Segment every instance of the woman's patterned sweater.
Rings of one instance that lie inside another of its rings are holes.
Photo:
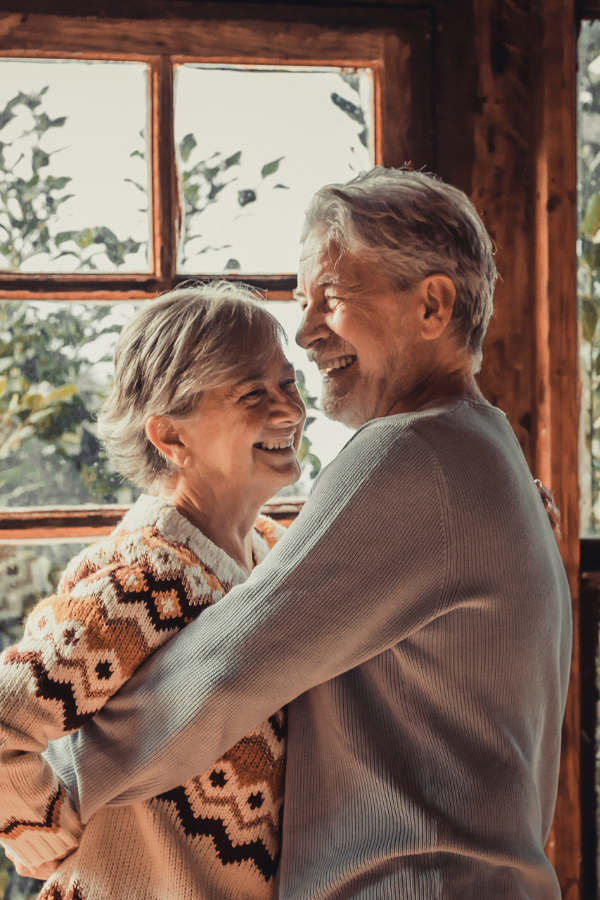
[[[64,790],[41,755],[48,742],[78,728],[96,712],[152,652],[247,576],[241,569],[166,502],[143,495],[108,539],[85,550],[69,565],[54,596],[38,604],[27,621],[23,640],[0,656],[0,839],[12,856],[30,865],[61,857],[79,845],[46,884],[39,897],[48,900],[249,900],[271,897],[278,860],[285,768],[285,720],[282,711],[242,740],[207,771],[191,781],[149,801],[99,810],[81,834],[81,824]],[[260,561],[284,530],[270,519],[258,519],[253,535],[255,561]]]

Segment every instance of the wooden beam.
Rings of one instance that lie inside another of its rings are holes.
[[[49,15],[28,15],[0,13],[0,49],[11,53],[36,52],[43,48],[48,52],[68,55],[72,58],[89,58],[91,54],[116,54],[130,58],[169,55],[183,56],[206,62],[244,63],[250,60],[257,64],[291,64],[304,63],[346,66],[366,65],[383,58],[382,35],[372,28],[351,26],[342,23],[336,28],[307,23],[263,22],[259,29],[253,20],[212,20],[208,22],[194,19],[164,18],[147,25],[143,22],[121,18],[96,18],[92,23],[84,18]]]
[[[580,0],[580,2],[576,2],[575,9],[576,16],[578,21],[582,19],[588,18],[592,19],[596,18],[600,18],[600,0]]]
[[[122,17],[140,20],[148,20],[172,17],[188,19],[250,18],[257,21],[267,19],[310,20],[339,19],[348,14],[360,17],[365,8],[370,13],[382,9],[404,13],[412,8],[422,9],[434,5],[426,0],[318,0],[286,3],[276,0],[265,0],[261,3],[251,0],[219,0],[213,3],[202,0],[0,0],[0,10],[21,14],[49,14],[85,17]]]

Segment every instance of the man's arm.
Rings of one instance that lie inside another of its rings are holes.
[[[281,706],[317,684],[322,683],[380,653],[444,611],[446,541],[442,477],[427,445],[408,428],[399,439],[397,424],[378,422],[361,430],[333,464],[326,469],[294,526],[245,584],[235,588],[147,662],[89,724],[70,739],[70,748],[55,748],[49,758],[74,797],[79,797],[83,822],[97,809],[112,801],[128,803],[155,795],[195,777]]]

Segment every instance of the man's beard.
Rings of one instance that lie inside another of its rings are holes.
[[[344,394],[336,394],[331,383],[324,379],[321,402],[322,410],[327,417],[351,428],[359,428],[375,417],[381,410],[382,402],[391,380],[392,371],[375,380],[368,377],[359,377]]]

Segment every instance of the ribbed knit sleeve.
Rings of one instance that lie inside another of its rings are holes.
[[[205,767],[286,702],[289,728],[281,865],[277,886],[281,900],[387,900],[393,896],[418,900],[558,900],[561,890],[544,850],[552,819],[558,780],[561,726],[568,684],[572,628],[569,587],[549,521],[518,443],[503,413],[486,404],[456,398],[414,413],[375,420],[360,430],[322,473],[300,517],[244,585],[236,587],[160,651],[79,732],[52,745],[52,761],[74,797],[79,793],[83,822],[105,803],[123,804],[164,791]]]
[[[325,469],[297,521],[246,583],[231,590],[227,597],[203,614],[201,629],[194,623],[143,667],[97,717],[71,740],[72,759],[52,757],[73,794],[78,795],[84,822],[102,805],[115,799],[122,804],[167,790],[210,765],[238,739],[291,699],[384,651],[448,610],[454,601],[447,584],[447,506],[443,474],[426,442],[408,426],[399,441],[397,424],[386,432],[364,428],[334,463]],[[394,566],[389,565],[390,542],[394,547]]]

